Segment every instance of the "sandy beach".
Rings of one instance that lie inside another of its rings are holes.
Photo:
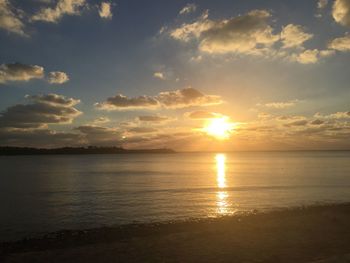
[[[254,212],[248,214],[212,219],[195,220],[184,222],[172,222],[166,223],[133,225],[85,230],[63,231],[52,233],[40,238],[33,238],[1,245],[1,262],[350,262],[350,204],[336,204],[278,210],[266,213]]]

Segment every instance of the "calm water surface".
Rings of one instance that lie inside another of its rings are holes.
[[[139,155],[15,156],[0,157],[0,240],[18,239],[30,235],[35,235],[62,229],[85,228],[139,222],[163,221],[224,215],[254,209],[262,210],[327,202],[350,202],[350,152],[246,152],[248,153],[206,154],[181,153],[165,155],[161,154]]]

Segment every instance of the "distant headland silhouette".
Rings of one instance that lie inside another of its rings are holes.
[[[171,149],[166,148],[154,149],[125,149],[121,147],[99,147],[95,146],[79,147],[73,147],[51,148],[42,148],[20,147],[16,147],[4,146],[0,148],[0,155],[56,155],[85,154],[149,154],[153,153],[158,154],[166,154],[175,153],[175,151]]]

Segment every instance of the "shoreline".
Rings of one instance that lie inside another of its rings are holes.
[[[195,261],[210,262],[216,261],[225,262],[253,262],[310,262],[343,255],[350,254],[350,202],[341,204],[329,204],[281,209],[267,212],[256,212],[216,218],[196,219],[163,223],[133,224],[82,230],[64,230],[48,234],[38,238],[33,238],[12,242],[0,243],[0,256],[1,262],[113,262],[117,257],[122,262],[191,262]]]

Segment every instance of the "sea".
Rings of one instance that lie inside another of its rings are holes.
[[[130,224],[177,221],[211,217],[232,216],[236,214],[321,204],[350,202],[350,151],[315,151],[295,152],[251,152],[205,153],[146,154],[76,155],[0,156],[0,241],[9,241],[41,235],[51,232],[68,229],[83,229]]]

